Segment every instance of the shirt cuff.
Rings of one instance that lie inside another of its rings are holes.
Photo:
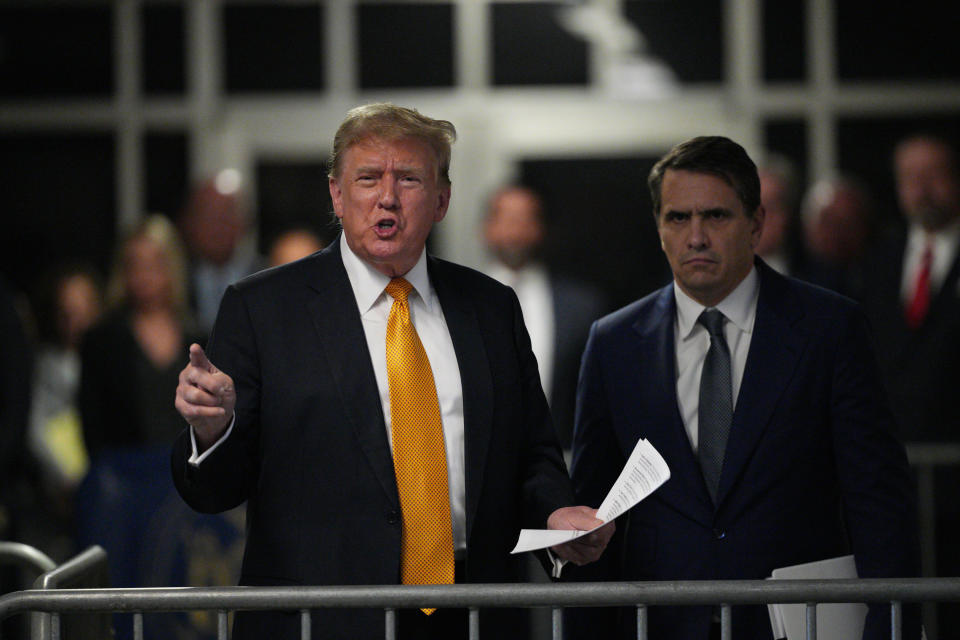
[[[190,434],[192,453],[187,462],[192,466],[197,467],[215,450],[228,438],[231,433],[235,423],[236,415],[234,414],[228,427],[222,436],[213,444],[201,454],[198,454],[198,450],[194,428],[190,425]]]
[[[548,547],[547,552],[548,557],[552,564],[551,577],[555,579],[559,579],[563,568],[568,562],[556,556]]]

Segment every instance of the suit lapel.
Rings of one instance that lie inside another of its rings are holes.
[[[662,455],[670,467],[671,477],[658,491],[659,497],[698,521],[708,524],[712,513],[711,501],[702,477],[700,466],[694,454],[680,415],[676,389],[676,355],[674,321],[676,310],[673,287],[670,285],[661,290],[652,313],[634,324],[634,329],[639,335],[635,353],[627,354],[628,362],[635,364],[627,367],[628,375],[635,377],[623,385],[623,389],[636,389],[650,394],[648,402],[630,402],[626,405],[634,410],[633,415],[626,416],[625,425],[646,425],[644,436]],[[644,414],[648,407],[652,409],[649,415]]]
[[[448,272],[442,263],[430,256],[428,263],[430,277],[440,302],[455,351],[460,372],[463,398],[464,425],[466,516],[466,538],[469,542],[483,482],[493,418],[493,384],[479,320],[471,299],[446,278]]]
[[[728,441],[717,497],[717,505],[721,504],[745,466],[769,422],[773,412],[794,373],[806,339],[793,328],[803,311],[786,294],[785,279],[758,260],[757,265],[760,277],[760,288],[753,334]]]
[[[399,508],[399,501],[392,458],[386,434],[385,422],[377,385],[355,297],[342,262],[339,241],[335,240],[318,256],[307,278],[307,285],[316,293],[308,300],[308,308],[342,402],[342,410],[356,434],[360,447],[388,498]]]

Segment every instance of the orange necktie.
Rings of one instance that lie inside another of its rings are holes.
[[[394,298],[388,319],[386,338],[386,356],[390,398],[394,463],[403,519],[402,540],[401,576],[403,584],[454,584],[454,556],[446,458],[441,417],[434,379],[428,358],[411,320],[407,297],[413,286],[403,278],[393,278],[384,291]],[[426,609],[422,611],[428,615],[436,609]]]

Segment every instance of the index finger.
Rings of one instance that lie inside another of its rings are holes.
[[[202,347],[196,343],[192,343],[189,349],[190,364],[211,373],[218,371],[216,369],[207,357]]]

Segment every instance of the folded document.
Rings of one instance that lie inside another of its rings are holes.
[[[864,603],[825,603],[817,605],[817,636],[819,640],[845,640],[861,638],[868,608]],[[857,578],[853,554],[836,558],[775,569],[769,579],[848,579]],[[800,640],[806,638],[806,604],[769,604],[768,609],[775,639]]]
[[[568,542],[587,534],[610,522],[648,496],[670,477],[670,470],[659,452],[645,439],[640,439],[615,483],[599,508],[596,518],[604,521],[604,525],[600,525],[590,530],[553,530],[525,529],[521,530],[517,544],[511,553],[518,553],[545,548]]]

